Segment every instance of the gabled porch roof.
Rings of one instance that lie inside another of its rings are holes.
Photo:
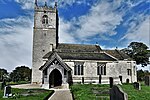
[[[60,64],[63,68],[64,66],[64,70],[65,69],[68,71],[73,70],[64,62],[63,61],[59,55],[55,52],[53,52],[50,56],[48,60],[44,65],[39,68],[39,70],[43,70],[47,68],[54,60],[57,60]]]

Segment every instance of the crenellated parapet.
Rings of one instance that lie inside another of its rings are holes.
[[[50,6],[47,5],[47,2],[45,2],[44,6],[40,6],[37,4],[37,0],[35,0],[35,5],[34,10],[38,12],[44,12],[42,11],[51,12],[57,12],[57,3],[56,1],[54,7]]]

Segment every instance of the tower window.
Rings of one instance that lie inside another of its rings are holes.
[[[48,16],[46,15],[45,14],[42,18],[42,24],[48,24]]]

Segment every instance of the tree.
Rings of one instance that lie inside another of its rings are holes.
[[[8,73],[6,69],[1,69],[0,67],[0,81],[3,81],[5,79],[6,80],[8,76]]]
[[[149,71],[138,70],[137,73],[137,77],[138,81],[144,81],[144,79],[146,75],[150,75]]]
[[[143,66],[141,67],[147,66],[147,65],[149,61],[149,59],[147,55],[148,53],[148,49],[147,51],[148,47],[143,43],[139,42],[131,42],[128,47],[128,48],[123,49],[122,51],[123,51],[128,55],[134,60],[135,60],[137,64],[141,64]]]
[[[13,72],[10,73],[10,78],[13,79],[11,80],[15,82],[22,81],[30,81],[31,79],[31,69],[30,68],[25,66],[20,66],[22,67],[16,67],[14,71],[13,69]]]

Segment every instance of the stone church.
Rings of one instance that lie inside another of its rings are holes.
[[[35,9],[34,18],[33,43],[32,76],[32,83],[35,84],[41,84],[43,88],[48,88],[65,84],[80,83],[89,84],[87,83],[98,84],[107,84],[111,81],[115,84],[119,84],[128,82],[129,83],[136,82],[137,80],[136,66],[136,62],[130,59],[127,55],[120,51],[116,49],[114,50],[104,50],[98,45],[94,45],[74,44],[70,44],[58,43],[58,35],[59,19],[57,7],[57,3],[55,3],[54,7],[51,7],[46,4],[46,2],[44,6],[38,6],[37,1],[38,0],[35,0],[35,6],[34,11]]]

